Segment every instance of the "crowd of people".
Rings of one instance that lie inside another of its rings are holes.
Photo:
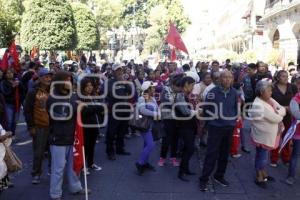
[[[36,59],[31,61],[28,56],[23,59],[21,70],[17,72],[11,67],[4,71],[0,71],[0,145],[8,138],[16,136],[16,126],[20,113],[24,114],[28,132],[32,138],[33,148],[32,184],[39,184],[42,173],[44,157],[47,152],[50,178],[50,197],[57,200],[62,198],[64,171],[68,180],[70,192],[77,194],[84,194],[89,191],[83,189],[79,176],[73,171],[73,150],[75,129],[80,117],[83,125],[85,156],[88,170],[100,171],[102,166],[94,162],[96,143],[100,134],[101,127],[106,127],[105,139],[107,159],[114,161],[119,156],[130,156],[131,154],[125,147],[125,139],[134,136],[141,136],[144,146],[135,164],[138,176],[150,171],[156,171],[155,163],[151,163],[149,158],[155,146],[155,141],[161,139],[160,157],[156,165],[163,167],[169,158],[173,166],[178,168],[177,176],[181,181],[188,182],[188,176],[196,175],[189,163],[197,144],[206,149],[205,157],[201,174],[199,178],[199,188],[203,191],[207,191],[210,178],[225,187],[230,185],[225,176],[229,156],[240,158],[239,148],[245,153],[250,153],[250,143],[247,139],[247,132],[244,128],[245,121],[249,120],[251,124],[251,142],[255,147],[255,182],[259,187],[267,188],[268,182],[276,180],[266,172],[269,154],[271,167],[277,167],[281,158],[283,164],[289,166],[285,183],[292,185],[295,180],[295,174],[300,145],[300,126],[296,122],[300,117],[300,76],[297,71],[278,70],[272,73],[265,62],[231,64],[229,59],[223,66],[218,61],[206,62],[197,62],[195,66],[192,61],[179,67],[176,62],[160,62],[154,70],[146,61],[142,64],[135,64],[134,60],[117,63],[104,63],[100,66],[92,60],[87,60],[84,56],[77,62],[62,65],[62,62],[51,62],[47,68]],[[141,130],[131,122],[134,111],[148,123],[147,129]],[[280,143],[291,126],[296,123],[296,128],[293,138],[280,150]],[[1,191],[12,185],[7,174],[2,172],[0,184]]]

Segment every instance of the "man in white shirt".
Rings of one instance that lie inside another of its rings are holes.
[[[219,84],[220,73],[218,70],[217,72],[213,72],[212,76],[212,80],[213,82],[209,85],[207,86],[203,93],[202,98],[204,100],[205,100],[207,95],[209,91],[215,87],[215,86]]]

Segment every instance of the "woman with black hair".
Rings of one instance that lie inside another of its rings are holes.
[[[160,118],[160,114],[158,108],[158,106],[154,97],[155,88],[156,84],[150,81],[145,81],[142,85],[141,87],[142,91],[142,96],[139,97],[137,107],[139,114],[150,118],[154,120]],[[136,166],[138,173],[138,175],[142,175],[147,168],[148,170],[155,171],[155,169],[149,162],[148,163],[150,154],[154,148],[155,144],[153,140],[152,129],[153,123],[151,122],[149,129],[145,132],[141,133],[144,143],[144,147],[138,162],[136,162]]]
[[[288,72],[284,70],[279,70],[275,78],[276,82],[275,81],[272,93],[272,98],[278,102],[281,106],[285,107],[286,111],[286,115],[283,119],[283,123],[285,128],[282,134],[282,138],[284,137],[287,131],[290,127],[291,125],[292,119],[289,107],[290,102],[297,92],[297,87],[294,85],[289,83],[288,80]],[[291,145],[289,141],[289,144],[284,147],[281,153],[281,157],[284,164],[288,164],[290,159],[291,153]],[[280,155],[279,154],[279,150],[278,148],[271,151],[271,164],[269,164],[273,167],[277,167],[277,163],[279,159]]]
[[[194,152],[194,143],[197,127],[195,116],[199,113],[195,110],[194,110],[192,105],[190,103],[189,96],[192,91],[195,84],[195,80],[191,77],[184,77],[181,81],[180,87],[182,91],[176,94],[174,108],[175,106],[176,123],[176,127],[179,133],[179,135],[182,139],[184,144],[180,166],[178,174],[178,178],[183,181],[188,182],[189,180],[185,178],[185,175],[195,175],[195,173],[191,172],[189,168],[189,161],[192,156]]]
[[[93,170],[98,171],[102,170],[102,168],[94,163],[94,154],[96,141],[99,134],[100,123],[102,123],[103,115],[103,108],[99,103],[101,102],[97,102],[96,99],[95,99],[91,97],[95,95],[94,92],[94,86],[92,80],[87,77],[81,80],[81,94],[80,98],[81,102],[85,103],[85,105],[82,109],[81,112],[84,134],[84,139],[85,155],[87,162],[87,166],[88,168]]]
[[[176,93],[180,91],[180,85],[181,81],[184,76],[184,74],[179,74],[171,77],[168,82],[167,85],[163,87],[161,98],[161,104],[162,118],[166,135],[162,138],[162,142],[160,154],[160,158],[158,164],[161,167],[165,165],[165,163],[167,156],[169,148],[170,148],[170,160],[172,164],[174,167],[178,167],[179,165],[177,158],[178,143],[179,139],[178,132],[176,128],[176,120],[173,118],[172,113],[172,106],[174,103]]]
[[[6,104],[5,106],[7,117],[7,130],[12,132],[13,135],[15,135],[16,126],[19,114],[20,104],[21,103],[20,92],[21,87],[20,83],[18,79],[14,79],[14,69],[12,68],[8,68],[6,72],[4,74],[4,79],[1,81],[0,86],[0,91],[2,94],[4,98]]]

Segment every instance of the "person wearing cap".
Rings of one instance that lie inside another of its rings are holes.
[[[106,101],[108,105],[108,122],[106,138],[106,153],[109,160],[116,160],[115,154],[122,155],[132,155],[124,149],[124,137],[127,132],[128,128],[128,120],[122,119],[116,119],[119,118],[128,118],[131,113],[127,109],[130,109],[130,105],[128,96],[134,92],[134,88],[131,88],[128,84],[124,83],[123,70],[123,65],[118,63],[114,63],[112,67],[113,73],[113,77],[107,81],[107,94]],[[117,112],[117,110],[122,110],[122,109],[127,111]],[[113,146],[115,142],[115,147]]]
[[[49,116],[46,107],[46,103],[48,99],[49,95],[50,86],[52,78],[52,74],[49,70],[45,68],[41,68],[38,72],[38,82],[33,90],[28,93],[25,100],[24,108],[24,112],[25,120],[27,124],[28,131],[32,137],[33,143],[33,159],[32,174],[31,172],[33,178],[32,183],[35,184],[40,184],[40,177],[42,173],[42,165],[44,154],[47,148],[48,143],[49,129]]]
[[[154,97],[155,89],[155,87],[157,84],[150,81],[146,81],[142,84],[141,88],[142,92],[142,96],[139,97],[137,107],[138,110],[141,115],[149,117],[152,119],[159,119],[160,117],[158,106]],[[139,175],[142,175],[146,169],[153,171],[155,171],[155,168],[150,164],[149,163],[149,158],[150,154],[154,148],[155,146],[155,142],[154,144],[152,133],[152,129],[153,123],[152,123],[147,131],[141,134],[143,138],[144,146],[143,150],[139,159],[136,163],[136,167]]]

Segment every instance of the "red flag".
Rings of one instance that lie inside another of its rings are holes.
[[[21,68],[20,67],[19,58],[16,46],[15,41],[13,41],[9,48],[9,53],[13,60],[13,65],[12,65],[15,70],[17,73],[20,72]]]
[[[186,53],[187,54],[189,54],[187,49],[179,33],[173,23],[170,23],[169,33],[168,34],[166,40],[166,42],[172,45],[178,49]]]
[[[39,48],[37,47],[33,47],[33,49],[32,49],[30,57],[33,59],[37,56],[35,55],[38,55],[39,51]]]
[[[171,60],[172,62],[176,60],[177,59],[176,52],[175,48],[172,48],[171,53]]]
[[[0,67],[3,71],[6,71],[9,65],[8,59],[9,61],[8,57],[9,59],[8,51],[6,51],[2,58],[1,62]]]
[[[75,135],[73,151],[74,158],[73,159],[73,168],[76,174],[79,175],[84,165],[83,155],[83,151],[82,147],[84,146],[83,131],[82,123],[81,119],[81,115],[77,115],[76,125],[75,130]]]

